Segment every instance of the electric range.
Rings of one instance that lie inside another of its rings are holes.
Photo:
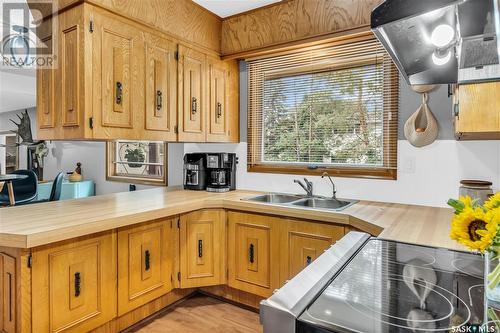
[[[485,303],[483,279],[483,257],[470,253],[401,243],[374,238],[362,233],[352,232],[347,235],[261,304],[261,319],[265,333],[322,333],[337,332],[342,333],[361,332],[388,333],[407,332],[496,332],[492,327],[481,326],[485,321]]]

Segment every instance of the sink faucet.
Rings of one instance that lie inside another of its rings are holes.
[[[306,178],[304,178],[305,185],[301,180],[295,179],[294,182],[295,183],[301,186],[306,192],[308,197],[312,197],[313,195],[313,183]]]
[[[332,198],[335,199],[336,199],[336,189],[335,184],[332,179],[327,172],[324,172],[321,177],[322,179],[326,177],[328,177],[328,178],[332,185]]]

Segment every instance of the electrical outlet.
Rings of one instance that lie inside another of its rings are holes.
[[[403,156],[401,160],[400,171],[403,173],[410,174],[414,174],[416,171],[416,160],[414,156]]]

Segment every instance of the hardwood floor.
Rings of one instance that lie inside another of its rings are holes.
[[[259,322],[259,318],[258,314],[218,300],[202,295],[197,295],[181,303],[162,316],[155,319],[150,323],[134,331],[138,333],[233,333],[261,333],[263,330]]]

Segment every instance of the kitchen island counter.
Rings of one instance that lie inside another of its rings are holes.
[[[451,209],[409,205],[362,201],[342,211],[336,212],[264,204],[240,200],[260,194],[257,192],[240,190],[227,193],[213,193],[189,191],[173,188],[159,188],[141,191],[118,193],[95,197],[7,208],[0,209],[0,246],[18,248],[31,248],[127,226],[207,208],[220,208],[309,220],[346,225],[351,230],[361,230],[386,239],[417,244],[456,249],[464,249],[449,238],[450,220],[453,213]]]

